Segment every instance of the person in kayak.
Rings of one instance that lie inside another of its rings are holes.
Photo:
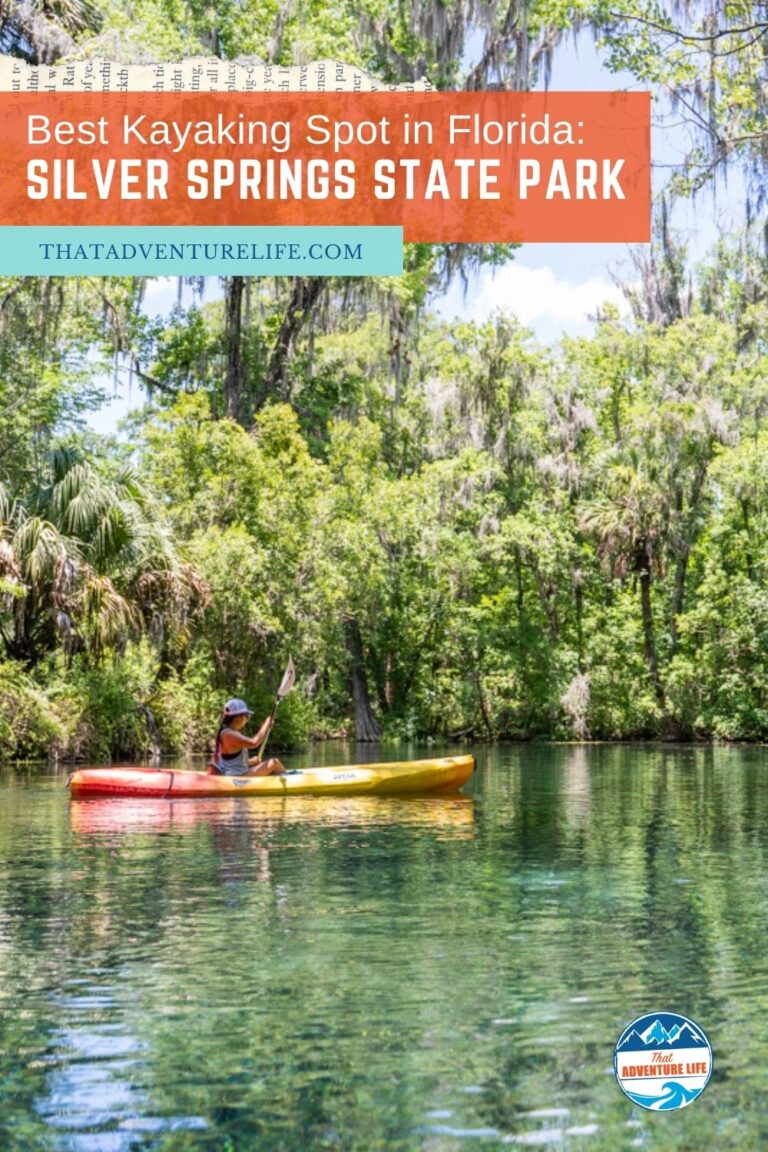
[[[285,774],[285,768],[279,759],[273,758],[262,761],[259,755],[249,757],[249,750],[259,748],[265,741],[274,723],[274,717],[268,717],[254,737],[247,737],[241,732],[252,712],[242,699],[231,699],[226,704],[216,737],[214,754],[209,767],[209,774],[219,774],[233,776],[261,776]]]

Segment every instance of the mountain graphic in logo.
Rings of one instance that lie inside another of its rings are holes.
[[[680,1048],[709,1047],[705,1038],[687,1021],[681,1024],[678,1018],[663,1014],[653,1017],[646,1017],[636,1022],[629,1033],[622,1037],[617,1047],[617,1051],[640,1051],[657,1050],[665,1048]]]
[[[706,1087],[712,1075],[713,1063],[712,1048],[704,1031],[696,1022],[678,1013],[666,1011],[647,1013],[629,1022],[620,1035],[614,1050],[613,1068],[618,1083],[627,1098],[641,1108],[653,1111],[673,1111],[686,1107],[696,1100]]]

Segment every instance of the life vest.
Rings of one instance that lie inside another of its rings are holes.
[[[244,747],[233,753],[225,754],[222,749],[222,733],[229,725],[221,723],[217,732],[214,753],[211,763],[218,773],[226,775],[241,775],[249,770],[249,749]]]

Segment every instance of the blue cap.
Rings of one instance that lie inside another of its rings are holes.
[[[244,714],[251,715],[252,713],[243,699],[235,698],[229,700],[224,707],[223,713],[225,717],[231,717]]]

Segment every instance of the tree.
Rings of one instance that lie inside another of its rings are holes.
[[[638,583],[643,630],[644,653],[649,677],[662,715],[666,710],[665,693],[660,674],[651,590],[654,572],[659,569],[669,511],[665,490],[653,460],[631,451],[605,461],[602,467],[601,496],[590,501],[582,516],[582,527],[596,536],[600,555],[607,561],[616,577],[622,579],[631,573]]]
[[[82,650],[96,661],[110,648],[125,642],[129,636],[177,623],[205,588],[191,569],[180,562],[152,499],[129,468],[111,474],[102,466],[101,470],[72,450],[58,449],[51,452],[37,487],[25,505],[6,488],[0,488],[0,572],[8,590],[5,609],[0,615],[0,635],[7,655],[31,666],[60,643],[70,655]]]
[[[667,96],[670,111],[690,129],[694,143],[674,174],[673,191],[688,194],[695,192],[734,163],[740,163],[752,178],[759,202],[763,200],[764,176],[768,154],[768,134],[765,125],[768,96],[768,22],[763,4],[744,0],[684,6],[639,0],[599,0],[584,13],[591,23],[602,29],[609,67],[633,72],[644,84]]]

